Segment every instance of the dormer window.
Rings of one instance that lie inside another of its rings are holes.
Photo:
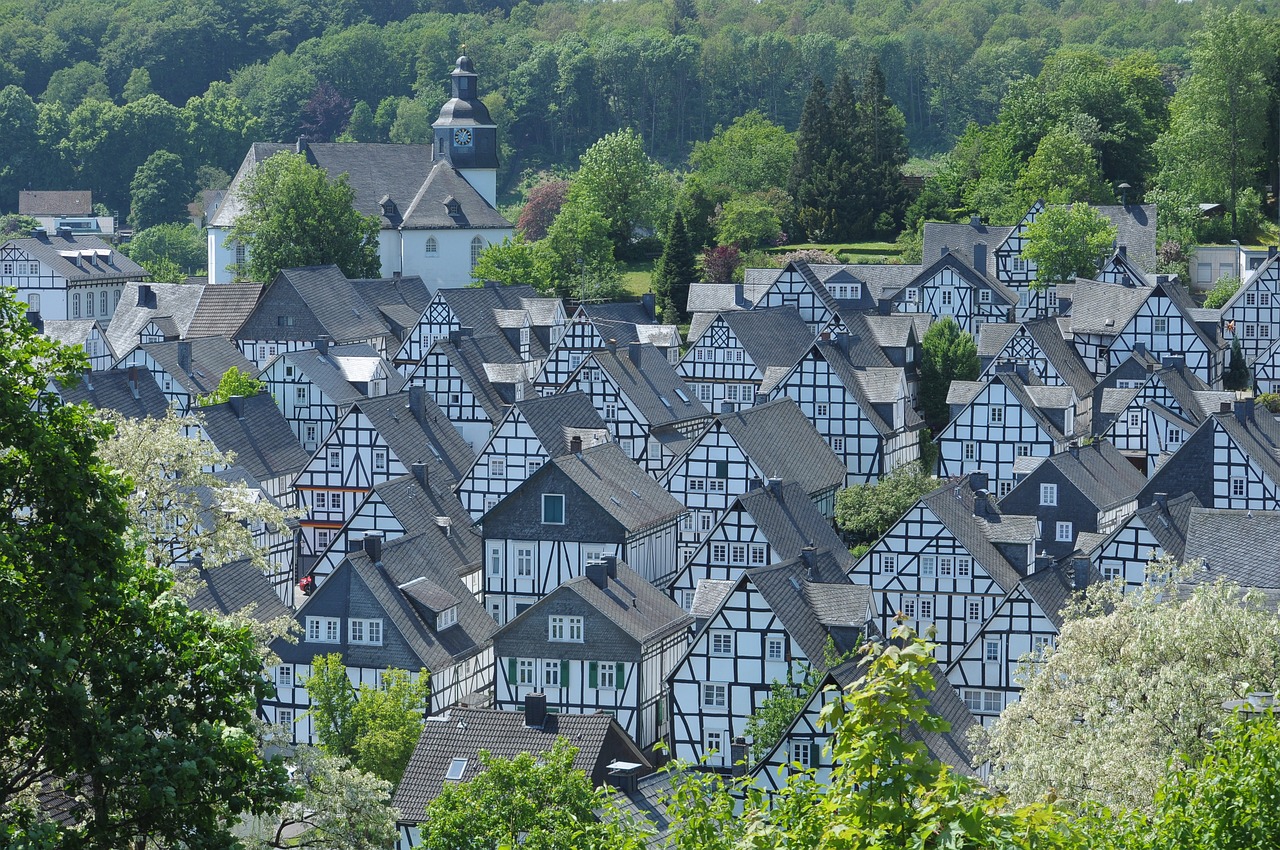
[[[459,202],[451,196],[449,196],[444,201],[447,214],[452,217],[456,217],[461,215],[461,207]]]
[[[458,610],[456,604],[440,612],[437,618],[437,631],[453,626],[458,622]]]

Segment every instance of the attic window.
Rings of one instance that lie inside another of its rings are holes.
[[[454,605],[440,612],[437,618],[437,632],[454,625],[458,622],[458,607]]]
[[[444,202],[447,214],[452,217],[461,215],[461,207],[459,202],[451,196],[445,199]]]
[[[449,767],[445,779],[449,781],[461,781],[468,763],[468,759],[464,758],[453,758]]]
[[[293,327],[296,323],[295,317],[291,316],[277,316],[277,323],[279,327]]]

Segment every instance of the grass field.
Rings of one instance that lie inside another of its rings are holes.
[[[651,260],[641,260],[622,264],[622,280],[625,291],[633,296],[640,296],[650,291],[651,275],[655,261]]]

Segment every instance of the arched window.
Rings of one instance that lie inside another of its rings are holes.
[[[427,257],[436,257],[438,253],[438,242],[434,236],[428,236],[425,242],[424,252]]]
[[[95,315],[94,310],[94,295],[91,291],[85,294],[85,315],[88,317],[92,317]]]
[[[79,293],[73,293],[72,298],[72,318],[81,318],[81,297]]]
[[[104,316],[108,315],[108,292],[104,290],[100,295],[100,315]]]
[[[480,255],[486,246],[483,238],[479,236],[475,236],[471,243],[471,267],[474,268],[478,261]]]
[[[33,293],[26,296],[29,310],[36,313],[40,312],[41,306],[41,301],[40,294],[37,293]]]

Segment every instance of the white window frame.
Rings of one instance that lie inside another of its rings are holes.
[[[735,648],[735,633],[731,630],[711,630],[708,645],[710,655],[716,657],[733,657]]]
[[[528,547],[522,546],[516,548],[516,569],[515,576],[518,578],[532,578],[534,573],[535,547],[530,546]]]
[[[1040,495],[1039,504],[1042,506],[1057,506],[1058,502],[1057,483],[1042,483],[1040,486]]]
[[[1066,521],[1056,521],[1055,538],[1056,542],[1071,542],[1073,539],[1073,523]]]
[[[306,638],[308,642],[321,643],[340,643],[340,619],[332,617],[306,617]]]
[[[377,646],[383,645],[383,621],[379,618],[370,619],[362,618],[349,618],[348,623],[348,643],[355,644]]]
[[[342,453],[340,448],[330,448],[327,453],[327,469],[333,471],[340,471],[342,468]]]
[[[701,704],[704,709],[726,709],[728,705],[728,685],[724,683],[702,682]]]
[[[514,683],[517,687],[530,686],[536,687],[537,683],[537,671],[535,659],[518,658],[516,668],[516,682]]]
[[[543,686],[549,688],[559,688],[563,686],[561,682],[561,661],[557,659],[544,660],[543,669]]]
[[[445,609],[438,614],[436,626],[437,632],[457,624],[458,620],[458,606],[455,605]]]
[[[1005,412],[1004,407],[999,405],[990,407],[990,424],[1004,424],[1005,420],[1004,414]]]
[[[602,690],[616,690],[618,686],[616,673],[618,668],[614,662],[598,662],[597,667],[597,689]]]
[[[765,639],[765,660],[768,661],[778,662],[785,661],[785,641],[783,637],[775,635],[768,635]]]
[[[984,651],[983,659],[985,663],[1000,663],[1002,656],[1001,645],[999,639],[995,638],[985,638],[983,643]]]
[[[554,642],[566,642],[583,643],[583,616],[550,615],[548,619],[548,640]]]

